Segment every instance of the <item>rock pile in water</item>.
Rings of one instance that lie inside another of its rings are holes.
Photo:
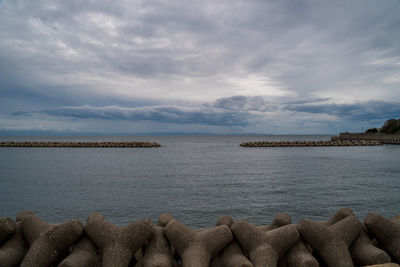
[[[6,142],[0,142],[0,147],[102,147],[100,148],[117,147],[160,147],[160,144],[153,142],[35,142],[37,141],[31,142],[16,142],[8,141]]]
[[[390,219],[376,213],[371,213],[366,216],[363,223],[356,218],[349,208],[341,208],[328,221],[320,222],[303,219],[297,225],[292,223],[289,214],[278,214],[269,226],[257,226],[241,219],[234,221],[230,216],[223,216],[218,219],[216,226],[209,229],[193,230],[168,214],[161,215],[156,227],[147,218],[119,227],[105,221],[102,215],[96,213],[89,216],[85,225],[76,219],[57,225],[46,223],[30,211],[23,211],[17,216],[16,221],[10,218],[0,218],[0,267],[22,266],[37,267],[59,266],[64,267],[133,267],[209,267],[316,267],[320,266],[337,267],[368,266],[399,267],[400,257],[400,215]]]
[[[244,142],[239,146],[246,147],[305,147],[338,146],[379,146],[383,144],[379,141],[371,140],[349,140],[347,141],[266,141],[248,142]]]

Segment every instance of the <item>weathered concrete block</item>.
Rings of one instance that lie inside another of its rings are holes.
[[[235,238],[222,250],[222,252],[217,255],[212,261],[210,266],[213,267],[253,267],[253,264],[249,260],[244,254],[242,249]],[[222,225],[226,225],[230,228],[234,223],[233,219],[229,216],[222,216],[217,220],[216,226]]]
[[[0,246],[5,241],[14,233],[16,226],[14,220],[9,217],[4,217],[6,218],[0,218]]]
[[[400,214],[399,214],[395,216],[392,220],[394,222],[400,224]]]
[[[389,255],[384,251],[374,245],[367,232],[363,226],[361,231],[352,244],[350,248],[350,253],[354,263],[358,266],[371,265],[375,264],[379,264],[391,262]],[[352,210],[346,207],[338,210],[330,219],[327,223],[327,225],[331,225],[349,216],[355,216]]]
[[[14,267],[19,266],[21,262],[26,254],[28,249],[28,245],[23,235],[20,225],[20,223],[16,223],[16,229],[14,233],[0,248],[0,267]]]
[[[289,214],[285,213],[281,213],[277,214],[270,225],[262,226],[260,226],[258,227],[264,231],[268,231],[273,230],[280,227],[291,224],[291,217]]]
[[[21,264],[21,267],[44,267],[49,266],[57,261],[61,255],[71,247],[73,243],[79,239],[83,233],[83,224],[78,220],[74,219],[65,223],[58,225],[47,231],[40,234],[38,238],[32,243],[25,257]]]
[[[72,251],[57,267],[90,267],[97,266],[100,260],[100,256],[97,253],[96,248],[94,244],[87,236],[83,236],[74,246]]]
[[[320,223],[311,221],[307,219],[301,220],[298,226],[299,231],[304,239],[318,252],[326,264],[330,267],[348,267],[353,266],[353,264],[349,249],[350,245],[355,239],[363,227],[361,223],[355,216],[347,216],[346,218],[330,226],[326,226]]]
[[[234,222],[233,217],[229,216],[224,215],[226,216],[221,216],[217,221],[216,226],[223,225],[225,225],[229,227],[230,229]]]
[[[396,261],[400,262],[400,224],[381,215],[376,213],[370,213],[365,216],[364,223],[369,232],[377,239],[379,243]]]
[[[118,227],[105,221],[102,215],[95,213],[88,217],[87,222],[84,230],[97,246],[102,249],[103,257],[103,261],[102,263],[104,267],[112,266],[113,267],[128,267],[134,253],[147,241],[153,236],[155,229],[154,225],[146,218],[123,227]]]
[[[183,224],[175,220],[171,220],[163,230],[164,233],[181,257],[183,263],[183,267],[208,267],[212,258],[231,242],[233,238],[231,231],[226,225],[221,225],[214,228],[196,232]]]
[[[163,233],[162,227],[156,227],[155,232],[153,236],[150,240],[148,244],[145,248],[144,254],[135,267],[173,267],[177,266],[177,262],[174,260],[172,252],[170,247],[169,242],[166,238]]]
[[[381,264],[373,265],[363,266],[366,267],[400,267],[400,265],[395,263],[387,263],[385,264]]]
[[[20,222],[22,231],[29,245],[31,245],[40,235],[40,234],[50,230],[56,226],[45,222],[36,216],[33,212],[29,211],[21,211],[17,216],[17,222]]]
[[[210,266],[213,267],[253,267],[253,264],[247,258],[243,253],[242,249],[239,244],[236,240],[233,240],[227,247],[222,250],[222,252],[213,259]]]
[[[333,215],[331,217],[325,224],[329,226],[334,224],[347,217],[348,216],[355,216],[355,215],[351,209],[347,207],[342,207],[344,208],[341,208]]]
[[[234,223],[231,229],[237,239],[243,248],[247,250],[251,261],[255,267],[265,267],[277,266],[279,257],[282,256],[287,251],[298,241],[300,237],[295,225],[288,225],[266,232],[246,221],[240,219]]]
[[[318,262],[312,254],[305,243],[301,238],[293,247],[289,249],[285,256],[287,264],[288,267],[319,267],[319,263]]]
[[[173,219],[175,218],[170,214],[166,213],[165,214],[161,214],[159,217],[157,224],[157,226],[162,227],[164,227]]]

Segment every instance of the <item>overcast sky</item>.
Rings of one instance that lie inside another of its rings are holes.
[[[400,0],[394,0],[206,0],[121,0],[117,1],[91,0],[80,1],[74,0],[0,0],[0,133],[31,132],[64,133],[148,133],[152,132],[255,133],[285,134],[332,133],[378,127],[388,118],[400,118]]]

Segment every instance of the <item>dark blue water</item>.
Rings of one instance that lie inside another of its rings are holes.
[[[77,141],[128,140],[141,140],[156,141],[163,145],[159,148],[0,148],[0,217],[7,216],[15,217],[20,210],[29,209],[48,222],[58,223],[73,218],[79,218],[84,222],[91,212],[101,212],[108,221],[121,225],[146,217],[154,221],[163,213],[170,213],[183,222],[194,227],[212,227],[220,215],[230,215],[235,218],[244,218],[255,224],[268,224],[278,212],[288,212],[296,223],[301,218],[324,220],[341,207],[349,206],[361,220],[369,212],[377,212],[390,217],[400,213],[400,146],[390,145],[374,147],[308,147],[286,148],[243,148],[238,145],[244,141],[269,140],[327,140],[330,136],[156,136],[152,137],[71,137],[11,138],[1,137],[0,140],[73,140]]]

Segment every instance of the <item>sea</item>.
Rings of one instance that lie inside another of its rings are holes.
[[[340,207],[350,207],[361,221],[367,213],[376,212],[388,217],[393,217],[400,213],[400,145],[353,147],[297,147],[247,148],[238,146],[244,141],[313,140],[329,140],[331,135],[177,135],[173,136],[68,136],[46,137],[0,137],[1,141],[155,141],[162,145],[158,148],[30,148],[26,147],[0,148],[0,217],[9,216],[14,218],[21,210],[30,210],[47,222],[61,223],[73,218],[78,218],[84,223],[91,213],[99,212],[110,222],[121,226],[146,217],[155,222],[162,213],[170,213],[178,220],[194,228],[213,227],[220,216],[229,215],[236,219],[241,218],[257,225],[268,225],[277,213],[289,213],[294,224],[303,218],[315,220],[326,220]]]

